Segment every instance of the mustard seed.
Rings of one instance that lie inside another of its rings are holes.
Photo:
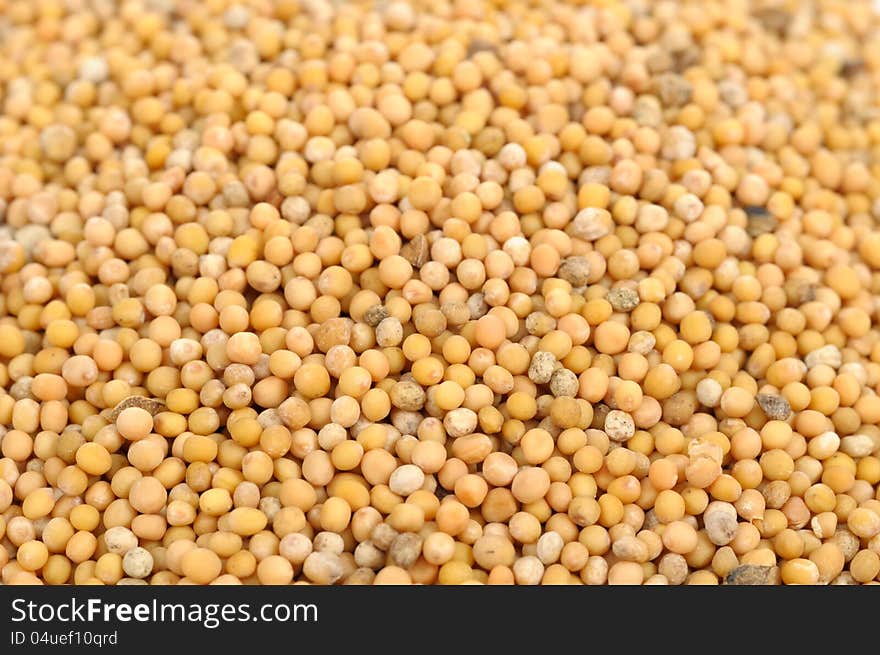
[[[772,9],[709,1],[701,13],[656,2],[633,10],[605,2],[588,11],[550,0],[542,12],[523,12],[516,3],[432,6],[319,3],[302,13],[286,1],[267,14],[239,4],[205,12],[197,3],[79,7],[55,30],[54,16],[15,5],[2,48],[4,165],[0,171],[0,508],[0,575],[8,584],[876,584],[880,470],[880,354],[872,299],[877,294],[876,171],[865,158],[880,134],[871,104],[876,57],[864,38],[878,20],[860,4]],[[85,26],[131,22],[150,50],[118,57],[115,32]],[[746,24],[753,48],[737,40]]]

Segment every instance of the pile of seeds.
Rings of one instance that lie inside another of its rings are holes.
[[[590,3],[516,0],[0,0],[0,563],[3,584],[473,584],[858,584],[875,582],[880,572],[880,315],[880,22],[867,0],[596,0]]]

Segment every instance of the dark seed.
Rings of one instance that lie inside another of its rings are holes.
[[[747,205],[743,207],[748,217],[759,216],[768,216],[769,214],[768,210],[764,207],[759,205]]]
[[[607,295],[607,299],[616,312],[628,312],[638,306],[640,301],[638,294],[635,290],[627,288],[617,288],[611,290]]]
[[[497,47],[489,41],[480,38],[476,38],[469,41],[467,52],[467,58],[471,57],[479,52],[488,51],[488,52],[497,53]]]
[[[733,569],[725,579],[725,583],[729,585],[770,585],[774,584],[773,570],[777,567],[749,565],[742,565]]]
[[[424,235],[417,235],[401,248],[400,254],[415,268],[419,268],[426,263],[429,253],[429,249],[427,241]]]
[[[589,278],[590,270],[590,265],[589,260],[585,257],[575,256],[564,259],[560,265],[557,273],[560,278],[568,282],[574,287],[580,287],[586,285]]]
[[[163,401],[139,396],[131,396],[124,399],[111,409],[105,410],[101,414],[109,421],[114,422],[122,411],[130,407],[138,407],[146,410],[153,416],[161,412],[165,409],[165,405]]]
[[[762,214],[749,214],[747,220],[746,232],[753,238],[766,234],[774,232],[778,226],[778,222],[776,218],[766,213]]]
[[[759,405],[767,417],[774,420],[787,420],[791,414],[791,408],[789,403],[784,397],[770,394],[757,394],[756,399]]]
[[[854,76],[864,71],[866,67],[863,59],[850,59],[843,62],[840,68],[840,75],[847,78]]]
[[[377,304],[372,306],[366,310],[363,317],[365,322],[371,327],[376,327],[379,323],[390,315],[387,309],[382,305]]]

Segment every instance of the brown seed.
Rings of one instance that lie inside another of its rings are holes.
[[[390,315],[386,307],[379,305],[373,305],[366,310],[364,314],[364,321],[371,327],[375,327],[379,325],[379,323]]]
[[[607,294],[607,299],[615,311],[622,312],[629,312],[636,308],[639,304],[639,297],[637,292],[631,288],[620,287],[612,290]]]
[[[428,261],[429,253],[429,246],[427,240],[424,235],[417,234],[407,243],[402,246],[399,254],[406,259],[414,268],[420,268]]]
[[[767,394],[756,394],[756,400],[761,408],[769,419],[786,421],[791,414],[791,408],[789,403],[784,397]]]
[[[778,584],[778,568],[769,566],[741,565],[730,571],[725,579],[725,584],[732,585],[767,585]]]
[[[562,261],[557,272],[558,277],[568,282],[574,287],[580,287],[588,283],[590,272],[590,265],[589,260],[585,257],[577,256],[567,258]]]
[[[147,398],[140,396],[129,396],[118,403],[110,410],[105,410],[102,414],[108,421],[115,422],[121,412],[129,407],[137,407],[146,410],[154,417],[165,409],[165,405],[163,401],[156,399]]]

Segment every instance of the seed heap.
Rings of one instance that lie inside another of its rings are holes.
[[[790,1],[436,0],[343,3],[325,0],[0,0],[0,565],[4,584],[288,584],[569,584],[859,584],[876,582],[880,568],[880,337],[877,294],[880,290],[880,23],[867,0]]]

